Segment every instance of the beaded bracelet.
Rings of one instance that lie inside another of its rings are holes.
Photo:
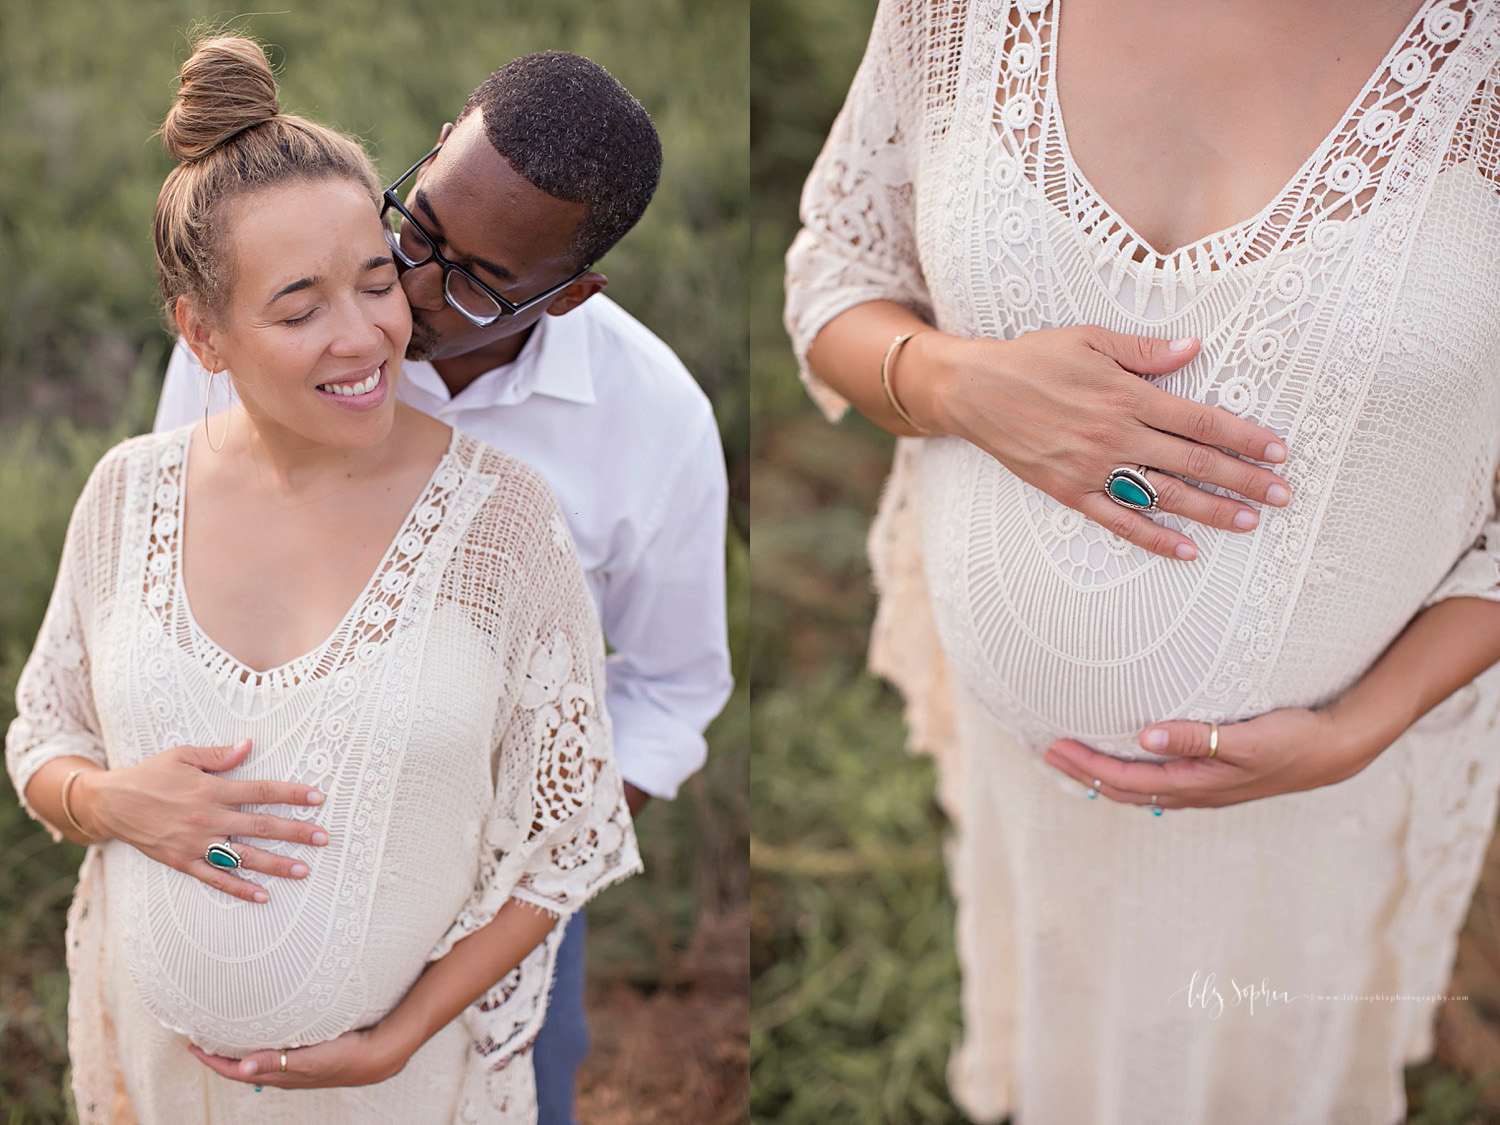
[[[896,337],[887,348],[880,367],[880,383],[888,402],[901,421],[921,435],[926,435],[927,431],[918,426],[896,398],[890,379],[890,366],[893,356],[899,348],[918,332],[907,332]]]

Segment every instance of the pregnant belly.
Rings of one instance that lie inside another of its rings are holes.
[[[1330,567],[1317,542],[1299,541],[1270,512],[1258,532],[1242,536],[1199,527],[1188,529],[1202,549],[1199,561],[1187,565],[1134,548],[1025,484],[971,445],[946,439],[923,450],[918,480],[925,565],[937,623],[952,671],[1009,733],[1038,752],[1057,737],[1075,737],[1116,756],[1155,760],[1136,741],[1144,725],[1173,718],[1236,721],[1284,706],[1314,706],[1335,697],[1357,678],[1413,614],[1435,579],[1420,572],[1393,573],[1380,563],[1386,542],[1371,536],[1368,561],[1355,554]],[[1364,573],[1364,582],[1349,582],[1349,572]]]
[[[117,842],[106,846],[104,871],[109,939],[119,943],[123,963],[146,1008],[163,1024],[211,1052],[237,1057],[267,1047],[296,1047],[321,1042],[376,1021],[401,999],[467,895],[468,879],[448,877],[382,849],[381,863],[339,846],[350,834],[331,830],[328,848],[281,847],[309,864],[311,874],[301,881],[252,875],[272,896],[266,905],[232,899]]]

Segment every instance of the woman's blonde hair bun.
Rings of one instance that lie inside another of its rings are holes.
[[[253,40],[239,35],[212,33],[200,38],[180,71],[180,90],[160,130],[167,152],[178,162],[166,178],[157,201],[153,230],[159,284],[168,325],[175,327],[174,308],[181,297],[193,298],[202,313],[212,315],[223,308],[233,279],[233,259],[225,240],[227,207],[244,195],[288,183],[343,179],[360,187],[370,199],[373,214],[382,194],[369,157],[355,139],[299,116],[280,112],[275,78],[263,48]]]
[[[262,46],[250,39],[238,35],[216,34],[197,40],[193,52],[179,70],[180,90],[160,130],[165,149],[174,160],[188,163],[200,161],[235,136],[277,117],[280,111],[276,79]]]

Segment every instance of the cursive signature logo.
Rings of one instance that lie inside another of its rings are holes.
[[[1186,986],[1173,992],[1168,999],[1172,1001],[1184,998],[1188,1008],[1201,1010],[1213,1019],[1221,1018],[1228,1008],[1241,1008],[1253,1015],[1258,1009],[1264,1010],[1276,1005],[1305,1000],[1378,1002],[1385,1001],[1431,1001],[1468,1000],[1467,996],[1436,996],[1393,994],[1293,994],[1289,991],[1273,989],[1266,977],[1257,982],[1243,983],[1232,977],[1223,985],[1216,974],[1194,971]]]
[[[1231,977],[1224,991],[1220,989],[1215,973],[1201,974],[1195,970],[1187,986],[1173,993],[1168,999],[1174,1000],[1185,994],[1188,1008],[1201,1008],[1211,1018],[1220,1018],[1227,1007],[1244,1007],[1253,1015],[1258,1004],[1263,1009],[1275,1003],[1287,1003],[1312,998],[1307,994],[1292,995],[1289,991],[1272,989],[1266,978],[1257,983],[1242,983]]]

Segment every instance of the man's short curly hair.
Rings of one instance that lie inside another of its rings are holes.
[[[596,262],[634,226],[646,209],[660,178],[661,144],[647,112],[604,68],[581,56],[554,50],[519,56],[493,73],[470,97],[458,119],[480,110],[488,141],[524,179],[553,197],[587,206],[573,242],[579,265]]]

